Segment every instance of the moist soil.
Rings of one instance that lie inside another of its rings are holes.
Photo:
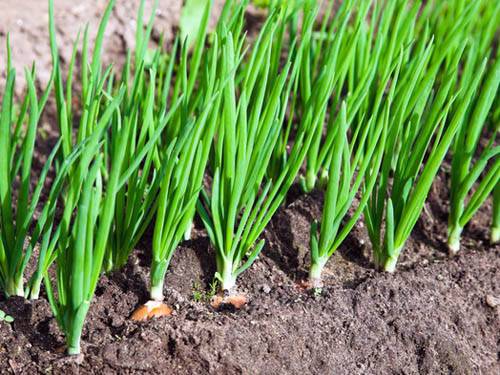
[[[435,181],[425,208],[408,242],[394,275],[374,271],[366,230],[360,222],[329,262],[324,273],[324,288],[320,296],[302,289],[300,283],[307,275],[310,222],[320,216],[323,198],[320,192],[304,195],[297,186],[293,187],[286,203],[275,216],[265,233],[266,245],[259,259],[239,279],[240,290],[248,296],[250,302],[241,310],[215,310],[208,304],[210,285],[215,269],[213,250],[200,222],[196,223],[192,240],[183,243],[174,256],[165,284],[166,303],[174,309],[173,316],[137,323],[128,319],[136,307],[147,301],[150,242],[147,237],[136,249],[124,270],[101,277],[86,323],[83,335],[83,357],[69,358],[64,355],[64,339],[52,315],[44,293],[39,300],[31,302],[18,298],[0,298],[0,308],[16,319],[11,325],[0,321],[0,373],[27,374],[45,373],[66,374],[133,374],[137,373],[216,374],[500,374],[500,306],[494,306],[494,297],[500,297],[500,247],[488,243],[491,202],[487,203],[464,231],[461,252],[450,260],[445,246],[448,205],[447,170],[446,166]],[[18,1],[2,0],[0,7],[0,39],[5,38],[5,29],[13,31],[12,40],[25,40],[24,50],[14,49],[13,56],[17,67],[27,58],[40,58],[41,81],[48,71],[41,56],[48,57],[45,7],[37,0]],[[83,2],[79,5],[56,0],[56,15],[63,53],[68,50],[75,26],[88,21],[94,24],[105,1]],[[122,0],[111,19],[109,45],[106,55],[107,62],[123,61],[123,53],[133,38],[133,29],[127,26],[135,14],[137,0]],[[178,19],[179,1],[160,1],[160,27],[170,30]],[[55,127],[49,114],[47,127],[49,134]]]
[[[277,214],[265,234],[267,243],[262,255],[239,280],[241,291],[247,294],[250,302],[241,310],[216,311],[205,301],[195,301],[194,292],[207,293],[214,271],[214,256],[206,235],[198,223],[192,240],[182,244],[174,256],[165,287],[166,303],[174,308],[173,316],[137,323],[128,319],[135,308],[147,300],[149,241],[143,241],[123,270],[102,277],[89,313],[83,335],[83,359],[69,359],[64,354],[64,341],[44,296],[36,302],[27,302],[20,298],[0,300],[0,308],[16,318],[13,324],[0,323],[0,361],[2,373],[28,374],[45,373],[121,374],[126,373],[302,374],[306,373],[373,374],[499,374],[500,308],[487,301],[500,294],[500,246],[490,246],[487,241],[489,206],[481,211],[474,222],[464,231],[463,248],[457,257],[448,259],[444,245],[446,208],[441,196],[448,194],[441,175],[436,181],[425,211],[408,243],[396,273],[391,275],[375,271],[369,259],[369,243],[360,224],[329,262],[325,271],[325,286],[320,296],[301,289],[299,283],[306,274],[309,221],[319,216],[322,202],[322,194],[298,195],[298,188],[291,194],[292,198]]]

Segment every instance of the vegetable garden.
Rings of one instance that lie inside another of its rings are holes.
[[[121,64],[104,64],[107,29],[119,2],[109,0],[96,30],[85,27],[75,36],[70,60],[62,60],[54,0],[48,0],[47,38],[52,56],[49,82],[40,88],[36,63],[24,68],[25,88],[20,96],[9,34],[6,38],[5,82],[0,93],[0,331],[0,362],[7,371],[65,371],[80,364],[85,371],[115,371],[244,372],[323,372],[345,365],[345,373],[397,371],[436,373],[442,371],[495,373],[499,366],[495,346],[499,336],[500,256],[500,147],[497,140],[500,123],[500,53],[498,47],[500,3],[488,0],[382,1],[373,0],[260,2],[258,25],[252,25],[247,14],[256,4],[226,1],[212,28],[213,1],[186,1],[174,40],[155,34],[157,0],[149,16],[141,0],[135,19],[135,48],[128,51]],[[40,127],[47,115],[57,135],[43,159],[36,148],[46,141]],[[15,346],[15,334],[37,347],[26,352]],[[253,357],[268,358],[271,368]],[[415,349],[413,354],[404,353],[406,344]],[[103,345],[114,348],[111,355]]]

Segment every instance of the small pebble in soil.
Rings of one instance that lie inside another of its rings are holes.
[[[111,318],[111,326],[114,327],[120,327],[124,324],[125,320],[123,316],[121,315],[116,315]]]
[[[500,306],[500,298],[496,297],[492,295],[487,295],[486,298],[486,302],[488,306],[492,308],[496,308],[496,307]]]
[[[439,281],[443,281],[444,279],[443,275],[439,274],[436,276],[436,279]]]
[[[198,319],[198,314],[194,311],[189,311],[186,315],[186,319],[192,321],[197,321]]]
[[[266,294],[269,294],[271,291],[271,287],[269,285],[265,284],[261,287],[261,291]]]

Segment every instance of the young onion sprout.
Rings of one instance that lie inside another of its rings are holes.
[[[123,121],[121,110],[126,90],[123,84],[116,93],[106,91],[107,86],[112,88],[113,77],[109,68],[101,74],[100,50],[108,20],[115,2],[110,0],[99,27],[90,71],[83,68],[82,77],[82,100],[85,104],[74,141],[71,119],[71,101],[67,101],[71,88],[63,95],[55,35],[53,4],[50,0],[50,32],[56,72],[56,96],[58,104],[58,117],[64,153],[70,152],[69,156],[81,148],[79,156],[68,172],[66,193],[63,198],[64,209],[60,222],[44,235],[39,263],[39,272],[43,275],[49,301],[57,321],[66,336],[68,355],[80,354],[81,335],[87,313],[101,274],[110,236],[114,222],[114,215],[117,203],[117,195],[155,145],[172,115],[177,109],[176,105],[164,112],[160,122],[148,141],[137,151],[131,164],[125,165],[127,151],[135,132],[133,121]],[[56,260],[56,293],[53,287],[54,283],[48,272],[48,267]],[[86,61],[87,38],[85,32],[83,48],[83,60]]]
[[[465,47],[455,42],[462,36],[458,31],[468,25],[470,15],[477,10],[472,3],[465,8],[447,36],[436,43],[430,35],[429,25],[425,26],[418,40],[405,56],[390,116],[390,127],[380,176],[365,213],[366,224],[373,247],[375,263],[385,271],[393,272],[404,245],[419,217],[435,176],[457,132],[463,123],[473,97],[478,87],[486,62],[482,62],[472,77],[468,76],[462,77],[459,86],[462,90],[456,93],[453,87],[460,77],[458,68]],[[465,67],[475,62],[470,56],[465,59]],[[453,104],[455,108],[448,121],[448,115]]]
[[[38,177],[38,182],[33,185],[32,166],[35,150],[35,143],[39,120],[48,98],[52,85],[52,76],[40,99],[37,96],[35,84],[35,66],[30,70],[25,70],[27,92],[18,111],[14,101],[15,73],[11,63],[11,50],[8,36],[7,39],[7,77],[3,99],[0,105],[0,284],[0,290],[8,296],[26,296],[28,293],[24,285],[24,273],[40,235],[52,223],[45,217],[34,219],[36,209],[39,204],[46,178],[59,147],[59,142],[54,148],[49,156]],[[50,197],[56,197],[60,192],[57,184],[53,184],[50,193]],[[53,202],[49,200],[41,205],[47,210],[53,206]],[[37,231],[30,232],[34,223],[37,227]]]
[[[464,122],[458,134],[454,144],[451,172],[451,185],[450,208],[448,232],[448,245],[450,253],[454,254],[459,251],[461,234],[464,227],[498,184],[500,180],[500,146],[494,145],[498,129],[494,129],[489,143],[474,162],[473,157],[476,152],[483,131],[486,127],[486,120],[494,99],[497,94],[500,82],[500,59],[497,58],[486,77],[479,95],[470,112],[470,116]],[[470,193],[474,185],[480,179],[472,194]],[[491,166],[487,163],[492,160]]]
[[[271,71],[269,63],[272,53],[273,40],[282,23],[288,19],[286,7],[272,9],[257,38],[246,64],[239,65],[243,52],[244,36],[236,30],[228,30],[221,26],[219,36],[221,51],[219,76],[230,78],[222,90],[222,109],[218,115],[219,126],[215,140],[213,160],[211,166],[212,187],[203,192],[203,203],[198,205],[198,211],[204,223],[216,252],[217,278],[221,284],[221,289],[231,292],[235,290],[237,277],[252,265],[264,246],[264,239],[257,242],[267,224],[283,201],[303,161],[312,137],[310,127],[316,120],[313,109],[321,110],[326,103],[331,89],[331,79],[318,83],[318,91],[311,109],[299,124],[294,144],[279,174],[273,179],[266,180],[266,175],[283,123],[289,96],[299,69],[306,44],[310,37],[315,14],[311,12],[305,19],[302,33],[303,45],[298,47],[297,53],[291,53],[280,72]],[[290,56],[295,56],[294,64],[290,60]]]

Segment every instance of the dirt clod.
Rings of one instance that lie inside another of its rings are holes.
[[[161,302],[155,301],[148,301],[148,302],[136,309],[131,316],[131,320],[136,321],[145,321],[150,319],[172,315],[173,309],[165,304]]]
[[[486,301],[487,305],[493,308],[500,306],[500,298],[491,295],[487,295],[486,297]]]
[[[247,297],[242,294],[232,294],[228,295],[218,294],[212,298],[210,303],[213,308],[218,309],[222,309],[226,308],[230,306],[237,310],[242,309],[247,303]]]

